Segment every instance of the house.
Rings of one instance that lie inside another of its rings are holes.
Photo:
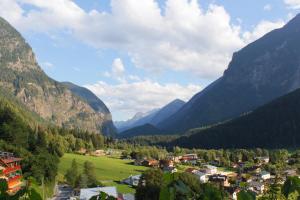
[[[180,163],[180,158],[181,160],[182,156],[169,156],[168,155],[167,160],[171,160],[175,163]]]
[[[260,174],[260,178],[264,180],[267,180],[271,178],[271,174],[270,173],[266,171],[262,171]]]
[[[160,168],[173,167],[174,167],[174,161],[169,159],[164,159],[166,160],[160,160],[159,162]]]
[[[142,165],[148,167],[158,167],[159,165],[159,161],[154,159],[150,159],[142,161]]]
[[[260,194],[264,192],[265,187],[264,183],[259,182],[255,181],[251,181],[253,182],[250,182],[248,188],[249,190],[254,192]]]
[[[198,170],[194,171],[193,174],[197,176],[199,179],[201,183],[207,183],[208,181],[208,176],[209,174],[202,172]]]
[[[203,171],[205,171],[205,173],[212,174],[216,174],[218,170],[216,169],[218,168],[212,165],[204,165]]]
[[[188,163],[194,165],[198,164],[197,163],[198,158],[197,154],[187,154],[183,156],[182,156],[180,160],[180,161],[184,163]]]
[[[188,173],[193,173],[199,170],[196,169],[194,168],[188,168],[184,171]]]
[[[209,177],[209,181],[212,182],[217,183],[224,187],[229,187],[230,185],[230,183],[228,181],[228,177],[225,175],[217,174],[213,174],[215,175],[210,175]]]
[[[298,176],[298,174],[296,170],[294,169],[288,169],[290,170],[286,170],[285,169],[284,174],[286,177],[294,176]]]
[[[268,164],[270,162],[270,158],[266,156],[264,157],[256,157],[255,160],[262,164]]]
[[[118,195],[116,187],[98,187],[94,188],[89,188],[81,189],[80,192],[80,200],[88,200],[92,198],[92,197],[100,194],[100,192],[103,192],[108,195],[117,199],[118,199]]]
[[[176,173],[178,170],[177,171],[176,167],[164,167],[163,170],[163,172],[170,173]]]
[[[226,187],[224,188],[226,192],[227,191],[230,195],[230,199],[235,200],[239,199],[238,198],[238,194],[241,190],[237,187]]]
[[[20,163],[22,159],[20,158],[15,157],[14,154],[7,152],[0,152],[0,177],[6,180],[8,184],[8,193],[13,193],[11,194],[18,192],[22,187],[24,183],[22,181],[22,172]]]
[[[141,178],[141,175],[134,175],[136,176],[131,176],[126,179],[125,178],[122,182],[121,180],[121,183],[133,186],[138,186],[140,178]]]
[[[183,158],[180,159],[187,160],[197,160],[198,158],[197,154],[187,154],[181,157]]]
[[[98,157],[103,156],[107,155],[106,154],[104,150],[97,150],[93,152],[92,155]]]

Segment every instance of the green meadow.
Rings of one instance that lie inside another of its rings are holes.
[[[130,176],[131,175],[135,175],[140,174],[147,169],[147,167],[131,165],[132,161],[128,160],[121,160],[121,159],[104,156],[99,157],[79,155],[75,154],[66,154],[61,158],[59,165],[58,176],[58,180],[62,180],[63,176],[70,167],[73,159],[77,161],[80,170],[83,170],[83,165],[85,161],[89,161],[93,163],[96,169],[96,175],[98,180],[107,186],[117,186],[118,192],[125,193],[133,193],[136,191],[129,186],[117,183],[120,181]]]

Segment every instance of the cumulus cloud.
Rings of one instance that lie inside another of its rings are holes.
[[[151,80],[141,80],[131,83],[120,83],[116,85],[111,85],[107,83],[101,81],[95,84],[87,85],[85,86],[93,92],[106,103],[114,115],[125,118],[132,116],[138,112],[143,111],[148,111],[153,109],[162,107],[171,101],[177,98],[184,100],[188,100],[196,93],[201,90],[201,87],[196,85],[190,85],[184,86],[174,83],[162,84],[155,82]]]
[[[284,0],[285,4],[288,5],[289,8],[294,9],[300,9],[300,0]]]
[[[87,12],[82,9],[74,2],[70,0],[54,0],[50,1],[36,0],[4,0],[0,2],[0,6],[5,5],[10,12],[1,10],[0,14],[6,18],[21,30],[26,31],[48,32],[62,29],[68,31],[78,39],[98,49],[116,49],[128,53],[136,67],[156,72],[160,72],[168,70],[179,71],[187,71],[201,78],[207,78],[214,79],[221,75],[226,67],[231,58],[232,53],[245,45],[245,41],[241,36],[241,31],[239,26],[232,24],[230,16],[222,6],[210,4],[207,10],[203,9],[197,0],[166,0],[165,7],[162,11],[156,0],[111,0],[111,12],[101,12],[94,10]],[[25,4],[33,5],[34,9],[22,9]]]

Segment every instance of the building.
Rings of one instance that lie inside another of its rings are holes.
[[[264,180],[267,180],[271,178],[271,174],[269,172],[263,171],[260,173],[260,178]]]
[[[209,181],[212,182],[217,183],[224,187],[229,187],[230,185],[230,183],[228,181],[228,177],[225,175],[217,174],[213,174],[215,175],[210,175],[209,177]]]
[[[159,161],[154,159],[148,159],[150,160],[146,160],[142,161],[142,165],[148,167],[158,167],[159,165]]]
[[[94,188],[89,188],[81,189],[80,192],[80,200],[88,200],[95,196],[99,195],[102,192],[110,196],[116,198],[114,199],[119,199],[116,187],[98,187]]]
[[[18,191],[22,188],[23,184],[22,179],[22,173],[20,161],[23,159],[15,157],[14,156],[12,153],[4,152],[0,152],[0,178],[7,180],[8,188],[8,193],[14,193]]]
[[[176,166],[174,164],[174,161],[170,159],[165,159],[167,160],[160,160],[159,162],[160,168],[172,167]]]
[[[197,176],[199,179],[201,183],[207,183],[208,181],[208,175],[210,174],[208,174],[197,170],[192,173]]]
[[[103,150],[97,150],[93,152],[92,155],[98,157],[107,155],[105,154],[107,153]]]
[[[197,154],[187,154],[183,156],[182,157],[180,160],[181,162],[186,163],[187,163],[195,165],[197,164],[198,157]]]
[[[133,186],[138,186],[140,178],[141,178],[141,175],[134,175],[136,176],[131,176],[126,179],[123,180],[122,183],[125,184]]]
[[[250,181],[248,188],[249,190],[254,192],[258,194],[262,194],[264,191],[265,187],[264,183],[253,181],[251,183]]]
[[[208,174],[216,174],[218,170],[217,171],[217,167],[210,165],[204,165],[203,171]]]
[[[268,164],[270,162],[270,158],[266,156],[264,157],[256,157],[255,160],[257,160],[259,163],[264,164]]]

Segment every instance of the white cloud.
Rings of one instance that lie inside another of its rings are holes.
[[[40,65],[43,65],[41,66],[47,69],[54,69],[54,65],[52,63],[48,62],[44,62]]]
[[[266,11],[271,11],[272,9],[272,5],[270,4],[266,4],[263,9]]]
[[[148,111],[153,109],[162,107],[174,99],[179,98],[185,100],[189,100],[193,95],[201,90],[201,87],[196,85],[191,85],[183,86],[178,84],[172,83],[164,84],[160,84],[151,80],[144,80],[131,83],[120,83],[116,85],[111,85],[107,83],[101,81],[95,84],[90,85],[86,85],[86,87],[96,94],[96,95],[106,103],[114,115],[115,116],[126,116],[124,117],[132,116],[138,112],[143,111]]]
[[[281,20],[274,22],[266,21],[262,21],[256,26],[252,32],[245,32],[243,35],[244,40],[248,43],[253,41],[261,37],[265,34],[275,29],[280,28],[283,26],[284,26],[285,22]]]
[[[93,46],[99,49],[106,48],[110,48],[119,50],[128,53],[136,66],[142,68],[152,71],[159,72],[167,70],[182,71],[189,71],[201,78],[215,78],[221,75],[231,58],[232,52],[243,46],[244,42],[240,36],[240,27],[232,25],[230,16],[222,6],[211,4],[207,10],[202,9],[197,0],[167,0],[165,8],[163,13],[156,0],[111,0],[111,13],[105,12],[101,12],[94,10],[86,12],[82,9],[74,2],[70,0],[54,0],[50,1],[36,0],[2,0],[19,8],[13,11],[16,17],[7,16],[2,10],[0,14],[8,18],[7,19],[21,30],[26,31],[49,32],[63,29],[68,31],[80,40]],[[22,10],[22,4],[29,4],[37,8],[30,10]]]
[[[288,5],[289,8],[294,9],[300,9],[300,0],[284,0],[285,4]]]

